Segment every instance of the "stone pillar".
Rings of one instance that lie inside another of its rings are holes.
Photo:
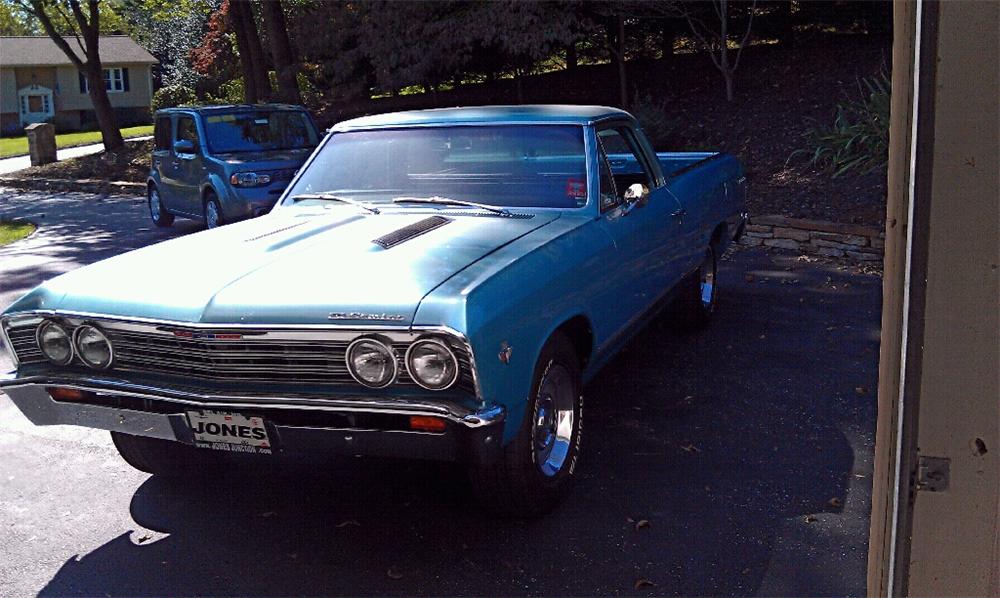
[[[57,161],[55,134],[55,130],[53,124],[43,123],[35,123],[25,127],[29,145],[29,152],[31,165],[34,166],[45,164]]]

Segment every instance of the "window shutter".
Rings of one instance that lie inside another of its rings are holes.
[[[85,75],[81,72],[78,72],[79,80],[79,87],[80,93],[87,93],[87,83]]]
[[[121,68],[123,89],[124,92],[128,92],[130,90],[129,79],[129,69],[126,67]]]

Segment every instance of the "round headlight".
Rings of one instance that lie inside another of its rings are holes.
[[[69,333],[60,325],[52,321],[47,320],[40,325],[36,332],[37,343],[44,356],[55,364],[65,365],[71,362],[73,357],[73,347]]]
[[[91,367],[102,369],[106,368],[110,365],[113,358],[113,350],[110,342],[104,334],[97,328],[91,325],[82,325],[74,332],[76,349],[81,360]]]
[[[443,390],[449,388],[458,378],[459,368],[457,360],[451,349],[444,343],[435,339],[425,339],[417,341],[410,346],[406,355],[406,362],[409,374],[417,384],[429,390]]]
[[[354,379],[363,385],[373,388],[381,388],[389,385],[396,379],[397,371],[397,363],[396,356],[386,344],[376,339],[370,338],[362,338],[354,341],[348,346],[346,353],[346,361],[349,372]]]

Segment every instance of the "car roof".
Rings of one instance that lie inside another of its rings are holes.
[[[267,104],[243,104],[221,105],[199,106],[181,106],[161,109],[156,111],[157,114],[167,114],[175,112],[194,112],[204,114],[233,112],[246,110],[246,111],[263,109],[272,110],[284,110],[303,111],[304,107],[298,105],[286,104],[269,103]]]
[[[580,105],[514,105],[512,106],[490,106],[458,107],[398,112],[359,117],[336,124],[331,130],[337,131],[374,128],[458,124],[570,124],[586,125],[615,118],[629,117],[627,112],[612,107]]]

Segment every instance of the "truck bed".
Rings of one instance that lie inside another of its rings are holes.
[[[664,175],[668,179],[680,175],[705,161],[719,156],[719,152],[660,152],[656,154]],[[636,175],[641,173],[633,154],[609,154],[608,158],[614,175]]]

